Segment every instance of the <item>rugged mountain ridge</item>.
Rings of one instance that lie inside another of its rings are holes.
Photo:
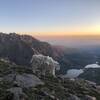
[[[21,40],[25,42],[26,44],[30,45],[32,49],[37,51],[37,53],[44,54],[42,55],[53,57],[53,49],[51,45],[49,43],[40,41],[31,36],[27,35],[21,35]]]
[[[8,59],[7,58],[13,62],[17,63],[15,64],[24,65],[29,65],[29,63],[31,59],[33,54],[41,54],[45,55],[52,56],[52,48],[48,43],[44,42],[42,42],[30,36],[26,35],[19,35],[15,33],[6,34],[2,33],[0,33],[0,57],[4,58]]]
[[[34,53],[35,53],[30,46],[25,43],[21,40],[20,35],[14,33],[12,34],[8,34],[0,33],[0,57],[5,58],[7,58],[13,62],[16,62],[14,63],[19,64],[28,65],[31,58]]]

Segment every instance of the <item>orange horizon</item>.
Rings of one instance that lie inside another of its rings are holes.
[[[100,36],[100,32],[16,32],[19,34],[24,34],[38,37],[59,37],[70,36],[74,37],[72,36]]]

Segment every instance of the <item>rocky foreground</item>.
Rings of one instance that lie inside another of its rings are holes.
[[[32,66],[29,67],[25,66],[19,66],[9,61],[2,59],[0,61],[0,100],[100,100],[100,87],[98,86],[94,83],[80,79],[64,79],[60,76],[58,76],[54,75],[54,71],[56,71],[56,67],[59,67],[58,63],[57,63],[52,59],[48,57],[40,55],[35,55],[32,60],[31,62]],[[40,72],[43,70],[40,68],[42,68],[46,71]],[[50,67],[51,65],[53,66],[49,68],[49,71],[48,69],[49,65]],[[33,68],[35,65],[35,69]],[[39,63],[40,62],[42,63]]]

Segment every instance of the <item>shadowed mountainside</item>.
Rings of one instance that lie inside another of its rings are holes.
[[[52,56],[52,48],[48,43],[44,42],[42,42],[30,36],[24,35],[19,35],[15,33],[6,34],[2,33],[0,33],[0,57],[8,59],[16,63],[17,64],[24,65],[28,65],[31,59],[33,54],[40,54],[38,53],[45,55]]]

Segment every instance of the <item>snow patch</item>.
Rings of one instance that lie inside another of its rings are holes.
[[[100,68],[100,65],[96,64],[90,64],[86,66],[84,67],[86,68]]]
[[[64,77],[72,78],[76,78],[85,71],[82,70],[84,69],[71,69],[69,70],[68,70],[66,75]]]

